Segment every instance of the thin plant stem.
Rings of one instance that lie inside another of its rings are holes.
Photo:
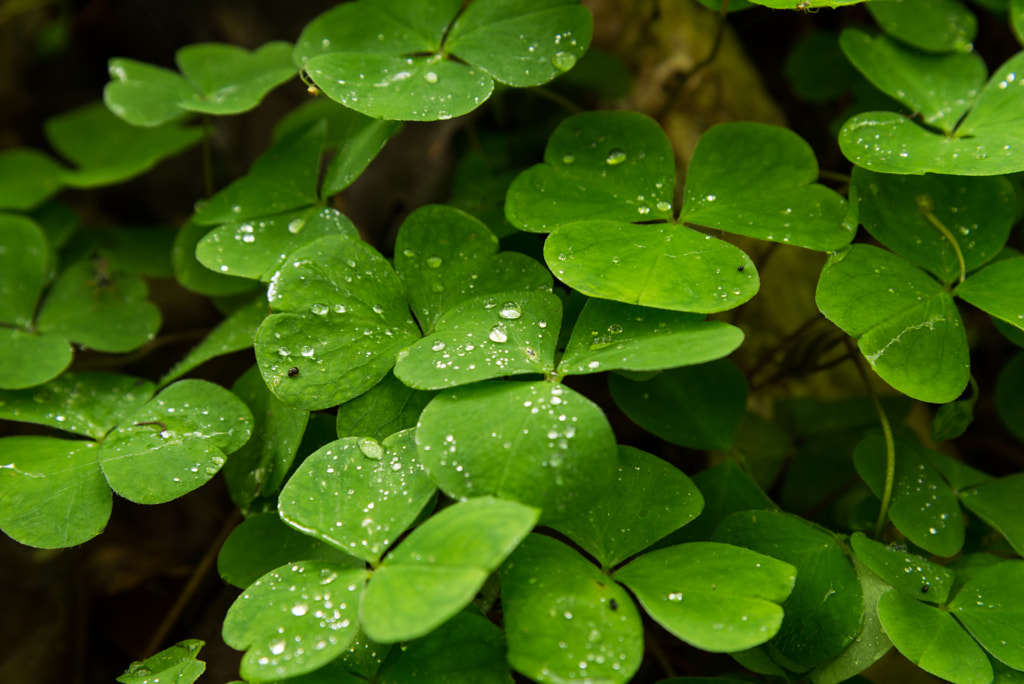
[[[959,244],[952,233],[935,215],[933,210],[934,206],[931,196],[925,194],[919,195],[915,198],[919,210],[927,221],[937,228],[951,245],[956,255],[960,267],[959,283],[963,283],[966,276],[966,272],[965,261]]]
[[[196,592],[204,579],[215,565],[220,549],[231,532],[242,520],[242,514],[236,507],[225,521],[217,537],[194,570],[187,583],[171,608],[147,644],[144,653],[144,657],[149,657],[158,651],[177,622],[185,608]]]
[[[724,36],[728,12],[729,0],[723,0],[719,15],[719,20],[715,36],[709,53],[692,67],[689,72],[682,76],[676,83],[667,97],[663,106],[656,118],[660,121],[672,110],[686,83],[689,79],[714,61],[720,49]]]
[[[850,338],[846,338],[846,343],[869,396],[875,409],[882,427],[886,450],[886,470],[880,511],[876,522],[874,535],[876,539],[880,537],[885,526],[895,478],[895,445],[891,425],[883,409],[862,361]]]
[[[214,190],[212,162],[212,156],[210,140],[211,138],[211,130],[210,119],[208,115],[203,113],[203,122],[202,152],[203,160],[203,171],[205,190],[207,197],[212,197]]]

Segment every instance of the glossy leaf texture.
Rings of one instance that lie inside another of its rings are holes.
[[[991,655],[1014,670],[1024,671],[1024,654],[1021,647],[1024,642],[1024,603],[1021,595],[1024,588],[1024,561],[1017,559],[1002,562],[979,571],[963,586],[949,606],[952,613]]]
[[[420,390],[442,389],[495,378],[524,374],[551,373],[554,369],[556,345],[562,312],[561,299],[548,292],[519,292],[500,292],[493,296],[476,297],[465,301],[446,312],[436,321],[433,332],[399,354],[395,368],[395,376],[409,386]]]
[[[289,480],[280,496],[279,511],[283,520],[296,529],[333,545],[351,555],[371,563],[377,563],[388,548],[414,521],[435,492],[434,486],[417,458],[413,432],[408,430],[396,434],[380,443],[369,437],[357,438],[351,437],[330,443],[306,458]]]
[[[223,639],[228,646],[245,652],[239,672],[246,680],[256,682],[273,681],[305,674],[323,666],[347,650],[357,633],[359,605],[368,573],[365,569],[346,568],[320,561],[303,561],[289,564],[268,572],[245,590],[228,611],[223,624]]]
[[[887,33],[904,42],[929,52],[968,51],[977,31],[977,20],[973,13],[959,0],[904,0],[881,7],[878,3],[867,3],[867,8],[875,20]]]
[[[537,682],[562,682],[578,679],[585,681],[628,682],[640,667],[644,643],[642,622],[635,604],[625,590],[568,546],[552,538],[534,534],[529,536],[501,568],[501,591],[505,627],[508,640],[508,662],[519,672]]]
[[[127,671],[115,680],[123,684],[157,684],[161,681],[173,681],[179,684],[193,684],[205,672],[206,664],[197,659],[198,653],[205,644],[202,640],[189,639],[180,642],[142,661],[134,662]]]
[[[841,35],[840,42],[844,53],[856,68],[878,88],[906,106],[909,111],[920,113],[922,120],[948,134],[953,132],[963,115],[974,106],[987,78],[987,69],[983,59],[975,52],[923,53],[885,35],[873,37],[857,29],[845,29]]]
[[[920,556],[892,549],[858,532],[851,536],[851,546],[860,560],[876,574],[897,590],[926,602],[944,604],[949,597],[954,578],[953,572]]]
[[[734,364],[726,360],[712,362],[665,371],[648,380],[634,381],[620,375],[610,375],[609,386],[614,402],[638,425],[672,443],[698,449],[728,449],[732,444],[745,410],[747,395],[746,379]]]
[[[1024,524],[1020,521],[1019,510],[1020,497],[1024,495],[1024,474],[1017,473],[999,479],[986,481],[959,494],[960,500],[968,509],[1001,533],[1007,540],[1013,549],[1020,554],[1024,549]]]
[[[706,313],[730,309],[752,298],[759,285],[756,270],[746,254],[732,245],[679,224],[655,222],[672,219],[672,194],[675,183],[671,144],[655,121],[634,112],[588,112],[565,119],[552,134],[545,152],[545,163],[532,167],[515,178],[506,199],[506,215],[513,225],[532,232],[551,232],[544,247],[545,260],[556,277],[585,295],[649,307]]]
[[[252,514],[232,531],[219,552],[217,562],[218,573],[225,582],[242,590],[270,571],[295,561],[324,561],[340,567],[364,568],[365,563],[327,543],[320,541],[285,524],[276,512]]]
[[[209,227],[190,221],[179,229],[174,241],[171,254],[174,276],[181,286],[188,290],[209,296],[234,295],[249,292],[255,294],[261,283],[252,280],[209,270],[196,259],[195,253],[198,243],[209,231]]]
[[[974,274],[956,288],[956,295],[993,316],[1019,329],[1024,330],[1024,292],[1017,285],[1024,281],[1024,258],[1019,256],[995,262]]]
[[[94,103],[45,120],[45,133],[54,149],[79,168],[62,172],[61,183],[77,188],[93,188],[122,182],[148,171],[160,161],[177,154],[199,141],[202,136],[201,129],[194,127],[185,128],[172,124],[150,129],[135,127],[119,119],[101,103]]]
[[[912,662],[924,670],[955,684],[989,684],[993,677],[992,668],[983,650],[957,622],[950,613],[920,602],[898,591],[890,591],[879,600],[878,611],[882,624],[898,650]]]
[[[487,226],[465,212],[446,205],[427,205],[411,213],[402,224],[396,240],[394,263],[416,318],[425,333],[433,333],[438,317],[468,299],[488,295],[496,298],[501,292],[523,290],[551,292],[552,276],[541,264],[518,252],[498,252],[498,240]]]
[[[899,438],[896,442],[896,467],[892,497],[888,513],[894,525],[914,544],[938,556],[949,557],[959,552],[964,543],[965,535],[962,516],[956,496],[937,469],[930,464],[925,450]],[[878,434],[867,438],[857,446],[854,461],[858,472],[877,497],[881,497],[884,484],[886,461],[884,440]]]
[[[557,530],[591,554],[603,568],[611,568],[699,516],[705,501],[699,490],[685,474],[660,458],[634,448],[620,445],[618,475],[610,490],[586,512],[551,525]]]
[[[572,68],[589,45],[592,29],[591,15],[574,0],[537,0],[513,3],[478,0],[460,13],[461,4],[446,0],[424,9],[414,2],[361,0],[349,7],[335,7],[308,24],[297,42],[293,57],[321,90],[334,100],[374,118],[427,121],[452,118],[470,112],[489,98],[497,81],[518,87],[539,85]]]
[[[764,240],[794,245],[820,251],[832,251],[848,245],[855,235],[856,226],[846,223],[847,203],[837,192],[817,183],[818,167],[812,147],[798,135],[785,128],[752,122],[715,125],[701,137],[693,154],[687,174],[684,198],[679,221]]]
[[[242,509],[246,509],[259,497],[273,497],[282,486],[296,456],[309,418],[309,412],[282,403],[273,395],[264,383],[257,367],[253,366],[240,377],[231,388],[232,392],[247,405],[253,417],[252,436],[244,445],[233,453],[224,467],[224,478],[233,501]]]
[[[0,465],[0,530],[22,544],[39,548],[61,548],[78,545],[97,535],[104,529],[112,509],[112,496],[97,463],[97,444],[89,441],[77,441],[31,436],[14,436],[0,440],[6,463]]]
[[[1024,134],[1020,133],[1024,107],[1024,79],[1018,77],[1024,67],[1024,51],[1012,57],[993,73],[977,97],[977,103],[949,135],[936,134],[900,114],[876,111],[857,115],[846,122],[839,134],[839,143],[844,155],[855,164],[880,173],[907,174],[935,173],[974,176],[994,176],[1024,170]],[[974,97],[968,89],[960,96],[969,102]]]
[[[250,438],[253,418],[247,406],[228,390],[203,380],[182,380],[168,387],[136,410],[103,441],[99,456],[100,465],[111,487],[120,495],[134,502],[150,504],[170,501],[204,484],[218,472],[229,454],[240,448]]]
[[[408,536],[396,549],[389,553],[370,581],[360,608],[362,627],[368,637],[383,644],[421,637],[446,622],[469,603],[486,580],[530,532],[537,520],[539,510],[511,501],[482,497],[456,504],[432,516]]]
[[[863,601],[860,583],[852,565],[833,536],[804,520],[784,513],[771,511],[749,511],[735,513],[721,522],[714,536],[714,540],[737,544],[792,564],[796,569],[796,584],[785,604],[786,618],[776,636],[765,645],[766,652],[778,665],[795,672],[805,672],[842,652],[859,633],[863,612]]]
[[[41,384],[57,376],[69,366],[72,360],[73,350],[67,339],[60,335],[33,333],[15,328],[0,327],[0,353],[7,362],[0,369],[0,389],[23,389]]]
[[[885,246],[929,272],[948,285],[957,281],[961,276],[976,270],[994,258],[1007,242],[1014,219],[1014,191],[1006,178],[950,176],[928,174],[921,176],[902,176],[875,173],[858,167],[852,173],[851,200],[856,206],[860,220],[870,234]]]
[[[152,397],[156,388],[150,381],[119,374],[96,371],[66,373],[46,384],[29,389],[0,392],[0,418],[43,425],[98,440]]]
[[[420,337],[406,304],[401,283],[388,262],[366,243],[341,236],[326,236],[292,253],[291,259],[272,279],[268,293],[272,314],[259,326],[255,344],[257,361],[264,379],[278,398],[288,404],[309,409],[327,408],[354,398],[374,386],[391,368],[399,351]]]
[[[895,389],[916,399],[937,403],[945,403],[956,399],[968,385],[970,362],[964,328],[952,296],[936,281],[903,258],[870,245],[855,245],[847,250],[831,255],[822,272],[816,291],[816,301],[820,311],[848,334],[857,338],[859,348],[872,368]]]
[[[196,256],[200,263],[213,271],[268,282],[272,276],[286,261],[289,254],[321,237],[328,235],[340,235],[357,240],[359,235],[355,227],[348,218],[336,210],[326,207],[308,207],[256,219],[231,221],[217,227],[200,240],[196,248]]]
[[[111,59],[109,65],[111,80],[104,89],[104,101],[109,109],[127,122],[137,126],[159,126],[190,111],[219,115],[238,114],[254,108],[271,89],[294,77],[296,70],[290,60],[292,45],[281,41],[271,41],[251,52],[237,46],[220,43],[193,44],[179,49],[175,58],[182,75],[169,70],[123,58]]]
[[[783,622],[783,609],[779,604],[787,599],[794,587],[795,571],[792,565],[740,547],[712,542],[695,542],[661,549],[641,556],[614,573],[613,577],[631,590],[649,615],[671,633],[697,648],[713,652],[738,651],[760,645],[775,636]]]
[[[706,321],[702,315],[660,310],[597,299],[587,301],[575,324],[558,368],[559,375],[578,375],[614,370],[645,371],[699,364],[726,356],[739,347],[744,337],[740,329],[721,321]]]
[[[440,393],[423,411],[416,434],[420,458],[438,487],[448,496],[457,499],[489,495],[515,500],[542,509],[545,524],[585,511],[613,485],[617,464],[617,450],[614,436],[605,415],[597,405],[568,387],[556,383],[488,381]]]

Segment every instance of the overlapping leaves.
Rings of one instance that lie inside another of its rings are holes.
[[[727,310],[747,301],[758,291],[758,274],[747,256],[736,247],[690,227],[705,227],[821,250],[833,250],[850,243],[854,230],[845,224],[845,201],[835,193],[815,183],[818,166],[808,145],[787,130],[759,124],[726,124],[708,131],[695,151],[678,220],[673,220],[674,159],[668,139],[653,120],[633,112],[589,112],[568,118],[554,131],[545,152],[545,163],[530,168],[514,180],[507,197],[506,216],[516,227],[533,232],[550,232],[545,245],[545,259],[556,276],[586,295],[657,308],[704,313]]]
[[[0,470],[0,500],[3,504],[0,526],[10,537],[29,545],[51,549],[79,544],[101,532],[111,511],[111,490],[136,503],[160,503],[175,499],[204,484],[218,472],[228,454],[240,448],[250,436],[252,416],[243,403],[227,390],[201,380],[187,380],[174,384],[153,398],[154,385],[144,380],[103,373],[66,374],[44,387],[0,393],[2,417],[51,426],[90,437],[95,441],[69,440],[52,437],[10,437],[3,440],[7,463]]]
[[[574,0],[525,0],[513,3],[490,0],[477,0],[464,8],[460,0],[435,1],[426,6],[413,0],[360,0],[333,8],[307,25],[295,46],[294,60],[329,97],[369,116],[384,119],[432,121],[467,114],[488,99],[496,81],[519,87],[540,85],[571,69],[589,46],[592,29],[591,15]]]

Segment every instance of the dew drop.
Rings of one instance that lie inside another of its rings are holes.
[[[577,57],[574,53],[561,51],[554,54],[551,58],[552,65],[560,71],[564,72],[573,68],[577,61]]]
[[[499,311],[499,316],[504,319],[511,320],[520,318],[522,312],[520,306],[514,302],[511,301],[504,303]]]
[[[382,446],[375,440],[371,438],[362,438],[358,440],[358,445],[364,456],[372,460],[379,460],[382,458],[384,451]]]
[[[438,340],[433,343],[432,347],[431,347],[433,351],[440,351],[445,349],[446,344],[442,341]]]
[[[627,154],[622,150],[618,148],[614,148],[609,153],[605,160],[608,165],[617,165],[623,163],[627,158]]]
[[[437,74],[431,71],[425,73],[423,77],[426,82],[432,84],[437,83],[439,79]]]
[[[429,268],[436,269],[442,265],[443,261],[441,257],[437,256],[431,256],[426,258],[426,264]]]
[[[314,303],[311,307],[312,313],[319,315],[324,315],[328,313],[329,309],[326,305],[319,303]]]
[[[310,358],[314,356],[315,352],[314,348],[308,345],[307,345],[302,348],[301,352],[302,356]]]
[[[565,154],[562,159],[563,163],[567,165],[572,164],[575,160],[575,156],[572,154]]]
[[[671,210],[672,206],[669,202],[662,200],[656,204],[657,209],[662,212],[667,212]]]
[[[306,220],[303,218],[295,218],[290,221],[288,225],[288,231],[293,234],[299,233],[306,224]]]
[[[495,326],[490,332],[488,336],[491,341],[498,343],[502,343],[506,342],[508,338],[506,332],[499,326]]]
[[[610,334],[619,334],[623,332],[623,329],[621,325],[613,323],[614,324],[609,325],[607,329]]]

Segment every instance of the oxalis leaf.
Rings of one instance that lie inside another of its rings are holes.
[[[309,207],[257,219],[233,221],[217,227],[200,240],[196,248],[196,258],[205,266],[213,271],[266,281],[281,267],[291,252],[323,236],[336,234],[359,240],[358,231],[348,218],[334,209],[325,207]]]
[[[831,255],[822,272],[816,292],[816,302],[822,313],[850,335],[858,339],[858,346],[873,369],[894,388],[916,399],[937,403],[945,403],[956,399],[967,386],[969,379],[969,356],[965,331],[952,296],[937,282],[901,257],[869,245],[855,245],[848,249]]]
[[[271,681],[293,677],[318,669],[346,651],[357,633],[359,603],[369,571],[349,568],[322,561],[304,561],[282,566],[264,575],[246,590],[229,609],[223,624],[223,641],[233,648],[245,651],[239,673],[248,681]]]
[[[698,516],[703,508],[703,496],[691,480],[679,470],[655,456],[631,447],[619,445],[619,473],[610,491],[586,512],[551,525],[589,553],[605,568],[610,568],[647,547]]]
[[[953,614],[985,649],[996,658],[1015,670],[1024,671],[1024,651],[1021,647],[1024,641],[1024,560],[1010,560],[981,570],[971,577],[950,603],[949,608]]]
[[[122,496],[137,503],[155,504],[172,500],[204,484],[218,472],[229,454],[241,447],[250,437],[253,417],[243,402],[226,389],[202,380],[184,380],[171,385],[136,411],[104,440],[99,456],[100,465],[111,487]]]
[[[776,663],[793,672],[805,672],[840,653],[859,633],[863,612],[863,604],[860,584],[853,567],[840,546],[832,536],[804,520],[788,514],[772,511],[746,511],[733,514],[721,522],[714,536],[715,540],[737,544],[796,566],[796,583],[785,605],[786,618],[776,636],[765,645],[766,651]]]
[[[1024,280],[1024,257],[1016,257],[999,261],[988,266],[971,276],[956,289],[956,294],[963,299],[995,317],[1019,329],[1024,330],[1024,289],[1019,286]]]
[[[498,240],[486,225],[466,213],[447,205],[427,205],[416,210],[403,222],[396,240],[394,261],[396,270],[405,288],[410,305],[422,329],[428,334],[433,331],[439,316],[467,299],[514,290],[552,291],[552,278],[547,269],[529,257],[516,252],[498,253]]]
[[[786,600],[795,585],[795,570],[792,565],[740,547],[711,542],[695,542],[670,547],[642,555],[614,573],[613,577],[631,590],[651,617],[677,637],[703,650],[715,652],[739,651],[762,644],[774,636],[783,622],[783,609],[779,604]]]
[[[416,389],[441,389],[499,377],[531,373],[551,373],[554,369],[555,351],[562,312],[562,300],[549,292],[503,292],[493,296],[477,297],[461,303],[441,316],[436,322],[434,332],[400,353],[395,368],[395,374],[402,382]]]
[[[18,542],[40,548],[62,548],[81,544],[100,533],[107,523],[112,507],[112,496],[97,463],[97,443],[30,436],[14,436],[0,440],[4,463],[0,464],[0,529]]]
[[[959,0],[903,0],[892,3],[867,3],[867,9],[878,23],[887,33],[904,42],[930,52],[969,51],[977,31],[977,21],[973,13]]]
[[[182,74],[124,58],[110,59],[109,72],[112,79],[104,88],[104,100],[109,109],[127,122],[137,126],[157,126],[178,117],[186,111],[191,111],[219,115],[238,114],[254,108],[270,90],[293,77],[297,71],[290,60],[292,45],[281,41],[272,41],[251,52],[237,46],[220,43],[193,44],[179,49],[176,54],[176,61]]]
[[[421,336],[406,305],[400,281],[386,260],[365,243],[341,236],[325,236],[292,253],[290,261],[272,278],[267,298],[274,312],[259,327],[255,343],[257,361],[264,379],[273,392],[285,403],[310,409],[327,408],[358,396],[376,384],[392,367],[398,352]]]
[[[73,355],[73,350],[67,339],[61,335],[33,333],[16,328],[0,327],[0,356],[6,360],[0,368],[0,389],[23,389],[41,384],[57,376],[70,365]]]
[[[14,148],[0,152],[0,209],[8,210],[25,211],[37,206],[59,191],[63,185],[62,176],[65,169],[48,155],[35,149],[25,148]]]
[[[45,129],[48,140],[60,154],[80,168],[64,171],[61,175],[61,182],[76,188],[92,188],[121,182],[141,174],[163,159],[177,154],[200,140],[203,131],[195,127],[187,128],[171,125],[150,129],[138,128],[119,119],[101,103],[94,103],[46,120]]]
[[[965,538],[963,520],[955,494],[936,469],[927,461],[927,452],[900,438],[896,443],[896,466],[892,496],[888,512],[893,524],[913,543],[931,553],[944,557],[951,557],[961,550]],[[885,479],[886,457],[884,440],[879,434],[865,438],[856,448],[854,462],[858,472],[876,496],[881,498]]]
[[[946,133],[951,133],[964,114],[974,105],[987,77],[985,62],[977,52],[966,52],[932,54],[922,53],[884,35],[873,37],[857,29],[845,29],[839,40],[843,51],[856,68],[878,88],[908,107],[910,111],[919,113],[925,123],[939,128]]]
[[[413,431],[407,430],[389,437],[382,444],[370,438],[347,438],[330,443],[306,458],[281,492],[279,512],[284,521],[297,529],[327,542],[366,562],[376,563],[387,549],[413,522],[436,490],[417,457]]]
[[[673,219],[674,162],[670,142],[655,121],[634,112],[588,112],[565,119],[548,140],[544,163],[528,169],[514,180],[507,195],[506,216],[517,228],[534,232],[552,232],[545,244],[545,259],[556,276],[586,295],[658,308],[706,313],[730,309],[752,298],[759,285],[756,269],[744,253],[729,244],[686,226],[696,225],[823,250],[842,248],[853,238],[854,228],[846,224],[846,202],[836,193],[816,184],[817,165],[809,145],[785,129],[758,124],[725,124],[710,129],[698,145],[689,169],[684,202],[678,219]]]
[[[878,614],[883,626],[897,648],[904,656],[924,670],[955,684],[989,684],[993,678],[992,668],[985,653],[949,612],[920,602],[901,592],[893,590],[882,596],[878,603]]]
[[[643,654],[643,632],[641,620],[635,604],[624,589],[569,547],[552,538],[534,534],[529,536],[503,565],[501,571],[501,589],[504,620],[508,641],[508,661],[519,672],[538,682],[558,683],[578,679],[582,681],[627,682],[639,669]]]
[[[1009,180],[999,177],[970,177],[927,174],[922,176],[903,176],[875,173],[856,166],[852,173],[851,201],[856,205],[860,221],[871,235],[884,245],[934,275],[947,285],[982,266],[996,256],[1007,242],[1014,219],[1014,193]]]
[[[602,410],[595,404],[569,388],[557,383],[488,381],[444,392],[435,397],[422,413],[416,435],[421,460],[440,489],[454,499],[492,494],[542,508],[545,523],[583,511],[612,485],[616,472],[617,452],[614,436]]]
[[[178,643],[140,662],[134,662],[127,671],[115,680],[123,684],[158,684],[162,681],[171,681],[181,684],[193,684],[205,671],[205,663],[197,659],[198,653],[205,644],[202,640],[190,639]]]
[[[495,0],[477,0],[460,13],[463,3],[445,0],[424,8],[414,1],[384,2],[380,0],[361,0],[331,9],[306,26],[295,47],[293,58],[329,97],[374,118],[425,121],[451,118],[470,112],[490,97],[495,80],[519,87],[539,85],[572,68],[589,45],[592,29],[591,15],[574,0],[536,0],[512,4]]]
[[[1024,83],[1024,51],[1011,58],[993,74],[978,97],[976,106],[970,111],[949,135],[936,134],[900,114],[889,112],[869,112],[855,116],[845,123],[839,135],[839,143],[844,155],[855,164],[882,173],[905,174],[939,173],[974,176],[994,176],[1024,170]],[[968,89],[961,96],[969,102],[973,97]]]
[[[740,346],[744,336],[740,329],[721,321],[706,321],[702,315],[660,310],[597,299],[587,301],[575,324],[558,369],[560,375],[577,375],[613,370],[645,371],[699,364],[726,356]]]
[[[360,618],[366,635],[377,642],[390,643],[417,638],[428,633],[451,618],[469,603],[488,577],[523,540],[537,521],[539,510],[511,501],[482,497],[456,504],[434,515],[410,534],[396,549],[389,553],[370,581],[360,607]]]

